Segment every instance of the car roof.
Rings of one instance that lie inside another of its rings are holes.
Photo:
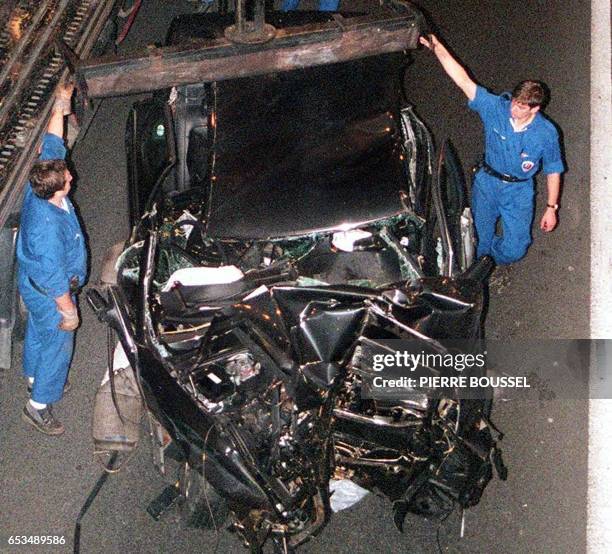
[[[392,53],[333,64],[218,82],[209,86],[208,97],[213,155],[210,161],[210,192],[205,222],[209,236],[255,239],[298,235],[385,218],[403,211],[401,196],[405,184],[402,141],[399,123],[399,109],[401,102],[401,81],[405,59],[402,53]],[[215,38],[233,19],[204,14],[209,17],[180,19],[171,25],[168,41],[184,42],[190,38]],[[325,21],[331,16],[317,12],[299,12],[295,14],[278,14],[273,24],[294,25],[308,21]]]

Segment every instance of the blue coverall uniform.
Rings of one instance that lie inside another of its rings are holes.
[[[33,401],[45,404],[51,404],[61,399],[73,351],[74,333],[58,329],[62,318],[54,299],[69,291],[71,277],[76,276],[82,286],[86,277],[87,257],[83,233],[71,202],[66,198],[67,211],[56,206],[47,200],[36,197],[28,181],[25,192],[16,250],[19,269],[18,276],[19,291],[28,309],[28,317],[24,344],[23,367],[25,376],[35,378],[31,397]],[[65,159],[66,150],[61,138],[52,134],[46,134],[43,139],[40,160]]]
[[[319,0],[319,11],[337,11],[339,4],[339,0]],[[284,0],[281,9],[284,11],[292,11],[297,9],[301,0]]]
[[[490,93],[481,86],[477,86],[475,98],[467,104],[479,114],[483,122],[485,137],[485,162],[497,172],[526,180],[521,182],[505,182],[480,169],[475,176],[472,191],[472,207],[478,239],[477,256],[491,255],[497,264],[510,264],[523,257],[532,241],[531,229],[534,213],[534,177],[541,165],[545,174],[562,173],[564,169],[557,128],[539,112],[528,126],[517,132],[512,127],[510,114],[511,98],[509,93],[498,95]],[[495,236],[497,218],[501,218],[503,235]]]

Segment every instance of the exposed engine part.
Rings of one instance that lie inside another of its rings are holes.
[[[228,359],[225,368],[226,372],[231,376],[232,380],[237,386],[253,377],[253,376],[258,375],[261,368],[261,364],[255,361],[252,355],[248,352],[243,354],[238,354]]]

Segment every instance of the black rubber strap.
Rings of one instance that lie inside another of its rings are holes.
[[[81,521],[97,496],[110,474],[106,471],[104,471],[99,478],[80,511],[76,521],[73,542],[74,546],[73,550],[74,554],[80,554],[80,548]],[[114,451],[109,461],[109,467],[113,466],[116,460],[118,453]]]

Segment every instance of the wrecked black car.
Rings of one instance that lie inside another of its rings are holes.
[[[411,339],[429,350],[444,352],[443,340],[454,339],[477,347],[482,323],[484,265],[474,264],[473,231],[459,166],[448,147],[436,156],[429,132],[403,97],[405,52],[391,52],[342,62],[221,81],[179,86],[134,105],[127,126],[130,210],[133,228],[129,242],[109,255],[102,292],[89,291],[89,299],[99,317],[115,330],[139,382],[151,417],[179,448],[186,462],[181,491],[192,508],[205,490],[204,515],[217,527],[226,516],[255,553],[268,541],[288,552],[322,531],[330,516],[330,482],[347,480],[390,499],[395,522],[401,530],[407,512],[434,516],[477,503],[490,479],[497,451],[486,400],[462,399],[451,390],[444,392],[405,387],[400,399],[371,398],[375,353],[389,352],[388,339]],[[228,22],[218,15],[208,14],[173,21],[168,43],[220,36]],[[275,27],[297,23],[296,18],[325,18],[329,15],[311,14],[276,17]]]

